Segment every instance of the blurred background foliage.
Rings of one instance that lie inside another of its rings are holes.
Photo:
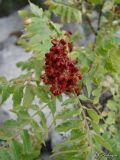
[[[0,17],[7,16],[12,13],[15,12],[15,11],[20,9],[27,5],[28,5],[28,0],[0,0]],[[41,6],[42,4],[41,3],[45,0],[31,0],[31,2],[33,2],[37,5]]]

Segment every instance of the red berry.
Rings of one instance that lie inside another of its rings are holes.
[[[66,41],[63,39],[61,39],[60,42],[63,46],[64,45],[66,44]]]
[[[57,45],[58,41],[57,39],[52,39],[51,42],[53,45]]]

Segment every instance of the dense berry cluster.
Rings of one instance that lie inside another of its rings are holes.
[[[82,76],[80,72],[76,66],[75,67],[76,62],[72,60],[68,57],[68,53],[71,52],[73,47],[72,44],[63,39],[57,40],[58,39],[54,39],[51,41],[53,45],[50,49],[49,53],[46,53],[45,56],[45,72],[42,76],[42,78],[45,84],[50,84],[51,86],[50,91],[56,96],[64,92],[71,92],[76,91],[74,92],[79,93],[80,91],[80,89],[78,85],[78,80],[82,80]]]

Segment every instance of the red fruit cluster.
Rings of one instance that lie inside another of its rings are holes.
[[[82,79],[82,77],[81,73],[77,67],[75,66],[76,62],[72,60],[68,57],[68,53],[71,52],[73,47],[72,44],[63,39],[57,40],[58,39],[53,39],[51,42],[53,45],[50,49],[49,53],[46,53],[45,56],[45,72],[42,76],[43,82],[46,84],[50,84],[51,86],[50,91],[56,96],[64,92],[74,92],[74,90],[77,94],[80,93],[80,89],[78,85],[78,81]]]

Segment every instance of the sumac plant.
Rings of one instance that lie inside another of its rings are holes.
[[[120,0],[47,0],[44,4],[48,6],[48,10],[44,10],[30,2],[30,11],[20,11],[19,14],[24,17],[24,24],[25,30],[18,43],[28,52],[32,52],[32,56],[25,62],[18,62],[17,66],[24,70],[24,74],[9,81],[4,77],[0,77],[0,103],[3,104],[10,97],[12,101],[12,108],[10,111],[16,115],[16,119],[10,119],[0,126],[0,137],[1,141],[0,152],[0,160],[38,160],[41,154],[41,150],[49,136],[49,131],[52,129],[59,133],[67,134],[66,139],[56,146],[53,150],[49,159],[60,160],[95,160],[99,159],[103,160],[112,156],[117,160],[120,160]],[[74,30],[64,30],[66,25],[78,28]],[[57,23],[51,20],[54,16],[58,17]],[[83,28],[84,34],[80,32],[79,26]]]

